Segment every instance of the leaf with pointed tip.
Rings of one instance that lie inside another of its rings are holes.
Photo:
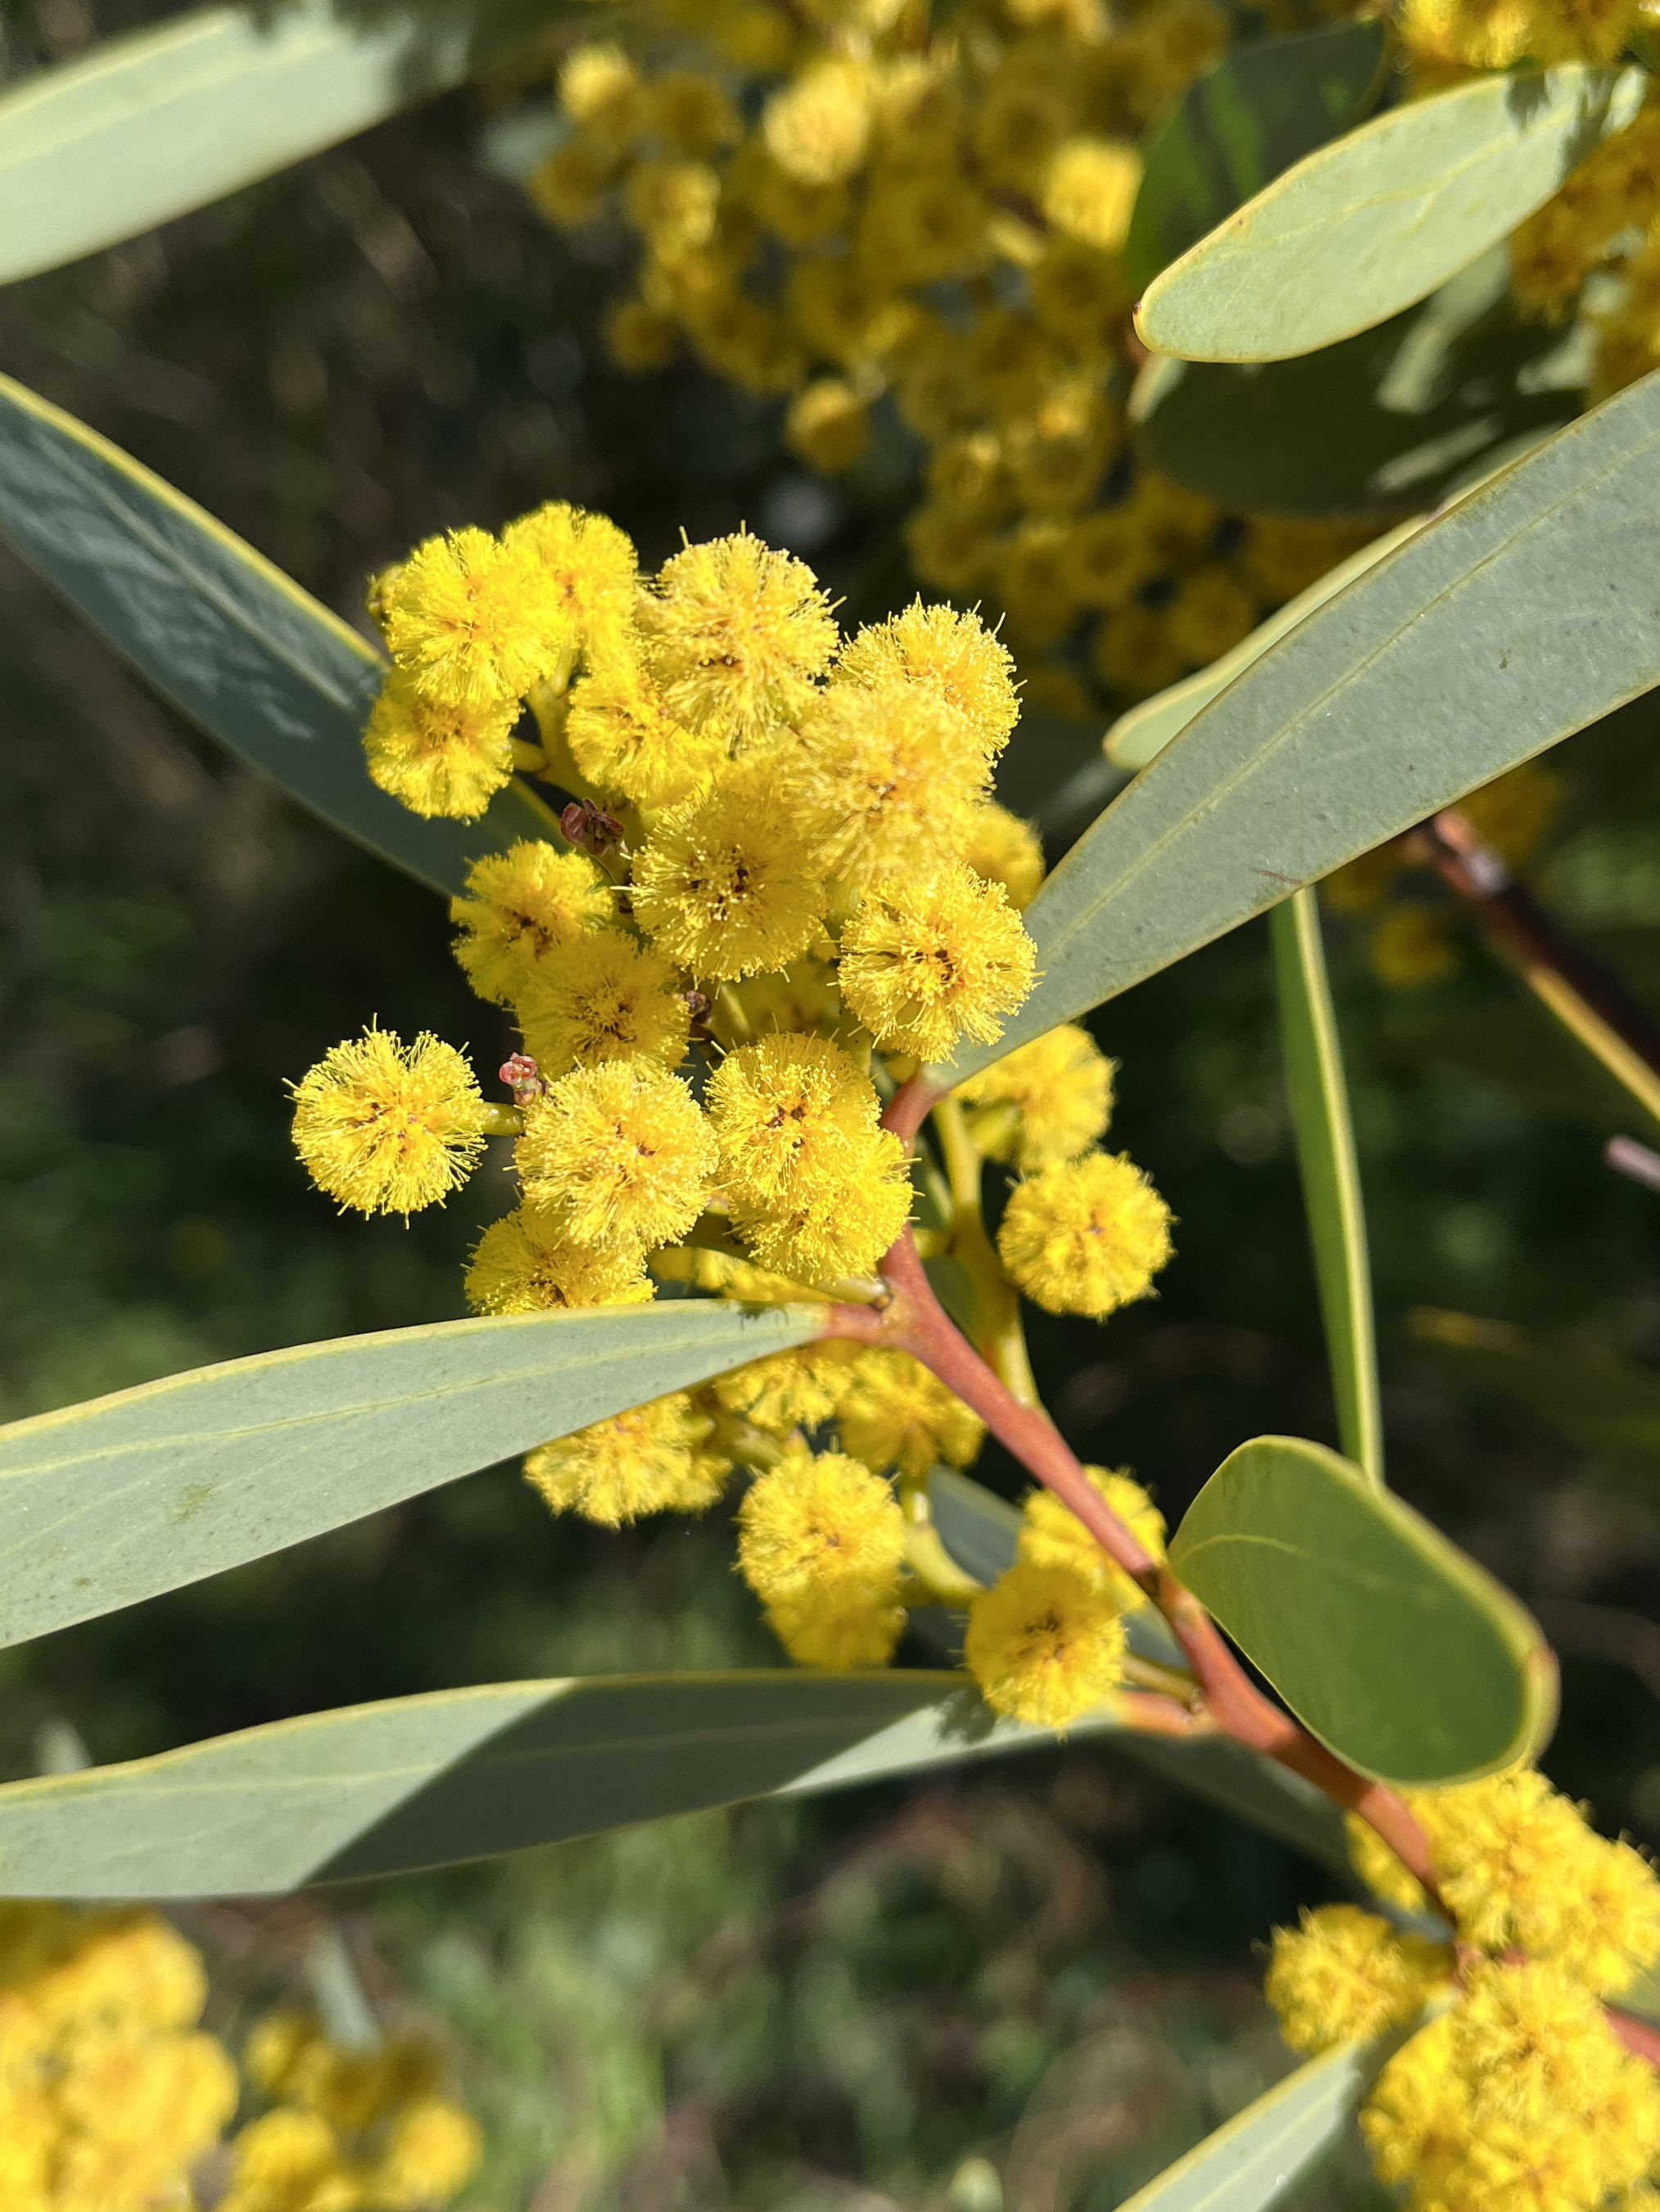
[[[1660,682],[1660,606],[1651,580],[1660,571],[1660,374],[1651,374],[1493,477],[1371,567],[1239,672],[1101,815],[1050,875],[1023,918],[1036,944],[1040,981],[994,1046],[964,1046],[928,1079],[946,1087],[1147,977]]]
[[[1265,2212],[1340,2136],[1381,2062],[1384,2046],[1346,2043],[1310,2061],[1262,2095],[1125,2203],[1119,2212]]]
[[[1432,1786],[1491,1772],[1535,1754],[1548,1740],[1556,1713],[1555,1664],[1535,1622],[1508,1592],[1417,1513],[1336,1454],[1304,1439],[1266,1436],[1238,1448],[1201,1490],[1171,1543],[1171,1565],[1315,1737],[1359,1772],[1404,1786]]]
[[[1626,126],[1641,107],[1647,80],[1642,70],[1595,70],[1572,63],[1545,72],[1485,76],[1437,95],[1393,108],[1298,162],[1155,277],[1135,313],[1136,331],[1151,350],[1193,361],[1271,362],[1313,352],[1374,326],[1425,297],[1504,238],[1556,192],[1570,172],[1604,137]]]
[[[991,1716],[960,1674],[903,1671],[842,1674],[762,1671],[601,1677],[508,1683],[388,1700],[262,1726],[129,1763],[0,1787],[0,1895],[80,1898],[258,1894],[459,1863],[763,1796],[804,1796],[982,1756],[1054,1745],[1054,1735]],[[1110,1732],[1116,1724],[1107,1713],[1079,1723],[1081,1734]]]
[[[0,1428],[0,1645],[15,1644],[198,1580],[338,1526],[647,1401],[818,1335],[823,1308],[746,1309],[721,1301],[687,1300],[449,1322],[335,1340],[199,1369]]]
[[[1371,105],[1383,82],[1385,40],[1381,22],[1356,21],[1247,45],[1195,79],[1152,142],[1122,252],[1122,279],[1132,292],[1140,292],[1159,270],[1298,160],[1345,131]]]
[[[1383,1448],[1366,1227],[1341,1045],[1329,984],[1316,896],[1305,890],[1274,909],[1270,916],[1274,973],[1285,1066],[1341,1444],[1348,1457],[1377,1485],[1383,1481]]]
[[[366,774],[361,734],[387,664],[348,626],[204,512],[75,418],[0,375],[0,532],[153,686],[212,737],[268,775],[329,824],[435,889],[460,892],[471,860],[525,838],[558,838],[551,815],[517,778],[475,823],[422,819],[377,788]]]
[[[373,26],[353,22],[323,0],[293,0],[273,9],[220,6],[184,15],[102,44],[70,64],[37,73],[0,98],[0,284],[28,276],[119,242],[268,176],[463,78],[467,70],[469,35],[463,20],[429,28],[412,13]]]

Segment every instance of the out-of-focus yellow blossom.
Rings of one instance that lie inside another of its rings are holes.
[[[862,1353],[853,1369],[838,1410],[842,1435],[849,1452],[879,1473],[891,1469],[913,1482],[924,1479],[938,1460],[964,1468],[976,1457],[984,1432],[983,1423],[925,1368],[906,1353],[874,1351]]]
[[[893,1599],[903,1557],[904,1529],[901,1509],[891,1486],[860,1462],[841,1453],[812,1454],[802,1443],[790,1444],[777,1466],[757,1478],[745,1497],[739,1513],[739,1565],[749,1586],[769,1605],[802,1603],[821,1594]]]
[[[654,1401],[536,1449],[525,1458],[524,1475],[554,1510],[567,1510],[611,1528],[659,1511],[702,1512],[718,1499],[729,1468],[727,1462],[702,1449],[712,1425],[684,1392]]]
[[[820,378],[806,386],[793,399],[786,417],[785,434],[789,446],[809,466],[826,474],[838,474],[854,466],[865,455],[870,446],[870,428],[867,405],[850,384],[839,378]]]
[[[1025,1174],[1081,1156],[1104,1136],[1110,1119],[1116,1063],[1105,1057],[1085,1030],[1067,1024],[1015,1051],[959,1086],[957,1096],[970,1109],[969,1130],[988,1158],[1012,1163]]]
[[[1072,1510],[1050,1492],[1038,1488],[1024,1501],[1017,1557],[1034,1564],[1065,1565],[1112,1595],[1116,1605],[1127,1608],[1144,1602],[1144,1593],[1107,1553]],[[1095,1491],[1155,1561],[1165,1557],[1165,1520],[1145,1489],[1127,1473],[1087,1465],[1083,1471]]]
[[[979,1593],[970,1602],[964,1656],[970,1672],[993,1709],[1037,1727],[1061,1729],[1104,1703],[1122,1683],[1125,1636],[1122,1620],[1111,1597],[1070,1566],[1022,1561],[1009,1569],[992,1589]]]
[[[1045,871],[1042,844],[1035,827],[994,802],[975,811],[964,857],[968,866],[980,878],[1002,884],[1012,908],[1019,913],[1031,904],[1043,880]]]
[[[1453,1966],[1447,1948],[1396,1931],[1384,1919],[1350,1905],[1335,1905],[1304,1911],[1298,1930],[1277,1929],[1263,1994],[1279,2016],[1282,2035],[1293,2050],[1310,2054],[1351,2039],[1365,2039],[1417,2016],[1432,1993],[1449,1982]]]

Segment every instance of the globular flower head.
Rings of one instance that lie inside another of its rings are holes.
[[[548,599],[562,611],[573,644],[593,656],[617,650],[629,629],[636,586],[637,556],[631,539],[607,517],[552,501],[508,525],[502,533],[502,544],[512,554],[527,553],[540,571]]]
[[[1096,1152],[1046,1169],[1014,1188],[998,1234],[998,1251],[1012,1280],[1033,1302],[1053,1313],[1073,1312],[1101,1317],[1150,1293],[1153,1278],[1171,1256],[1169,1209],[1145,1175],[1125,1157]]]
[[[483,2141],[478,2124],[465,2109],[441,2098],[426,2097],[409,2103],[395,2115],[368,2179],[372,2197],[390,2206],[435,2206],[449,2203],[470,2181],[483,2161]]]
[[[1627,2058],[1596,1999],[1559,1969],[1544,1962],[1479,1960],[1466,1969],[1466,1994],[1453,2014],[1453,2055],[1470,2089],[1472,2117],[1477,2134],[1499,2123],[1524,2129],[1548,2127],[1561,2113],[1580,2113],[1610,2094]]]
[[[528,1107],[515,1156],[527,1201],[552,1210],[565,1232],[577,1243],[623,1253],[675,1241],[694,1224],[708,1194],[717,1155],[714,1133],[685,1084],[642,1060],[617,1060],[568,1074]]]
[[[1419,2030],[1384,2066],[1360,2113],[1359,2124],[1379,2178],[1388,2184],[1414,2183],[1419,2194],[1413,2200],[1427,2205],[1442,2202],[1447,2177],[1465,2156],[1469,2139],[1469,2097],[1468,2087],[1455,2062],[1453,2024],[1444,2014]]]
[[[527,544],[508,544],[480,529],[470,527],[426,540],[380,586],[385,633],[392,658],[417,690],[435,703],[473,713],[522,698],[536,681],[556,668],[576,642],[569,612]]]
[[[649,1302],[654,1292],[632,1251],[597,1250],[575,1243],[551,1215],[526,1206],[491,1224],[485,1231],[469,1263],[465,1286],[468,1304],[476,1313],[492,1315]]]
[[[1532,1953],[1548,1953],[1553,1946],[1569,1885],[1589,1835],[1578,1812],[1536,1770],[1521,1768],[1424,1796],[1421,1802],[1437,1887],[1456,1917],[1463,1940],[1485,1950],[1498,1951],[1512,1942]]]
[[[700,980],[734,980],[759,971],[781,969],[806,951],[820,934],[826,900],[813,844],[788,793],[775,781],[739,764],[660,818],[634,864],[632,880],[635,918],[660,947]]]
[[[513,1006],[551,953],[611,921],[616,895],[602,872],[587,856],[539,841],[526,841],[475,862],[467,878],[467,896],[452,901],[451,919],[462,928],[455,947],[457,959],[478,995],[500,1005]]]
[[[361,1038],[337,1044],[294,1088],[293,1139],[302,1163],[318,1187],[342,1205],[361,1212],[407,1213],[441,1201],[465,1180],[483,1152],[488,1114],[470,1066],[458,1050],[424,1031],[407,1048],[396,1036],[371,1024]]]
[[[902,1477],[921,1480],[939,1459],[964,1468],[976,1457],[984,1433],[983,1423],[951,1390],[911,1356],[904,1352],[874,1350],[859,1354],[838,1415],[842,1438],[849,1451],[876,1470],[895,1469]]]
[[[1082,137],[1070,139],[1057,150],[1049,167],[1043,191],[1043,212],[1053,227],[1064,236],[1098,251],[1111,252],[1122,246],[1140,179],[1141,161],[1134,146],[1122,141]]]
[[[1276,1929],[1264,1996],[1280,2019],[1281,2033],[1292,2050],[1309,2054],[1351,2039],[1365,2039],[1415,2016],[1434,1990],[1446,1983],[1452,1969],[1450,1952],[1417,1938],[1398,1935],[1388,1921],[1348,1904],[1303,1911],[1299,1929]]]
[[[727,1463],[702,1449],[711,1425],[686,1393],[675,1393],[537,1448],[524,1461],[524,1475],[554,1511],[568,1510],[605,1526],[614,1527],[660,1511],[702,1512],[717,1500],[728,1470]]]
[[[871,1079],[843,1049],[817,1036],[778,1032],[729,1053],[708,1084],[706,1105],[721,1145],[721,1173],[727,1188],[741,1201],[759,1206],[811,1193],[816,1184],[838,1185],[848,1165],[866,1152],[879,1125],[880,1103]]]
[[[833,1340],[768,1356],[716,1378],[711,1387],[718,1405],[765,1432],[782,1437],[797,1426],[813,1428],[834,1418],[852,1382],[857,1354],[854,1346]]]
[[[863,897],[842,932],[838,975],[844,997],[881,1047],[929,1060],[946,1060],[962,1035],[992,1042],[1001,1032],[1001,1018],[1018,1006],[1031,989],[1036,969],[1036,948],[1000,884],[987,884],[960,863],[953,862],[921,883],[890,882]]]
[[[1018,1561],[994,1585],[970,1601],[964,1661],[987,1701],[994,1709],[1033,1726],[1060,1729],[1102,1705],[1121,1686],[1126,1637],[1122,1620],[1112,1598],[1070,1567]]]
[[[1042,843],[1033,826],[994,802],[977,808],[972,818],[970,838],[964,857],[968,866],[980,877],[1002,884],[1015,911],[1024,913],[1043,884],[1045,871]]]
[[[760,1264],[810,1285],[834,1285],[842,1278],[869,1276],[909,1220],[912,1194],[903,1146],[886,1131],[876,1133],[845,1160],[834,1176],[827,1174],[793,1188],[789,1194],[767,1202],[733,1200],[733,1225]]]
[[[906,1625],[904,1609],[886,1595],[854,1589],[832,1589],[804,1598],[781,1601],[767,1607],[767,1621],[792,1659],[804,1666],[836,1672],[886,1665]]]
[[[1109,1593],[1119,1607],[1129,1607],[1144,1602],[1144,1594],[1128,1574],[1106,1553],[1071,1509],[1046,1488],[1032,1491],[1024,1501],[1017,1557],[1035,1564],[1066,1565]],[[1146,1490],[1128,1473],[1087,1465],[1083,1471],[1090,1484],[1152,1559],[1162,1561],[1165,1555],[1165,1520]]]
[[[687,1050],[690,1012],[678,970],[622,929],[585,932],[539,966],[523,988],[515,1004],[528,1053],[544,1076],[555,1080],[573,1068],[616,1060],[643,1060],[667,1070],[677,1066]]]
[[[854,386],[841,378],[820,378],[806,386],[791,403],[785,419],[785,437],[789,447],[812,468],[822,473],[840,473],[853,467],[864,455],[871,444],[867,402]]]
[[[685,798],[710,777],[727,757],[724,740],[706,732],[695,737],[669,714],[654,684],[634,659],[621,654],[606,661],[577,684],[571,693],[564,735],[579,770],[593,783],[648,809],[666,805]]]
[[[494,701],[476,706],[458,706],[426,696],[406,673],[394,667],[382,688],[363,734],[369,778],[380,788],[420,817],[471,820],[485,812],[492,798],[510,781],[514,766],[511,737],[519,711],[517,700]]]
[[[762,119],[762,136],[773,161],[789,177],[811,186],[840,184],[860,167],[869,142],[872,121],[870,72],[850,60],[830,58],[812,64],[769,98]]]
[[[814,1455],[799,1442],[787,1447],[780,1462],[752,1483],[739,1510],[739,1564],[745,1581],[763,1601],[772,1605],[848,1595],[893,1602],[904,1555],[904,1525],[900,1506],[890,1486],[858,1461],[839,1452]]]
[[[1010,1054],[960,1085],[957,1095],[966,1108],[982,1109],[970,1115],[970,1131],[988,1158],[1011,1161],[1025,1174],[1078,1158],[1100,1139],[1110,1120],[1116,1064],[1104,1054],[1085,1030],[1067,1024]]]
[[[648,659],[671,714],[693,732],[711,730],[743,742],[770,731],[800,712],[835,647],[837,630],[828,602],[806,565],[742,532],[727,538],[685,548],[663,566],[653,591],[642,596],[638,614]]]
[[[853,890],[886,879],[905,880],[928,874],[942,860],[958,860],[971,837],[986,790],[987,769],[964,715],[947,702],[899,677],[878,684],[836,685],[824,693],[804,723],[799,756],[791,758],[792,796],[822,845],[824,871]]]

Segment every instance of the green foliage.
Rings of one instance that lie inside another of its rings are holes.
[[[1413,1510],[1326,1448],[1295,1438],[1261,1437],[1237,1449],[1201,1491],[1171,1543],[1171,1565],[1314,1735],[1359,1771],[1405,1786],[1434,1785],[1495,1771],[1535,1754],[1548,1739],[1556,1715],[1555,1666],[1534,1621],[1506,1591]]]
[[[441,891],[460,891],[471,860],[528,836],[557,835],[551,816],[517,779],[477,823],[420,819],[372,786],[363,770],[361,732],[386,665],[364,641],[231,532],[101,437],[7,378],[0,377],[0,532],[167,698],[230,750],[275,777],[292,797],[349,836]]]
[[[1660,636],[1627,590],[1632,561],[1645,558],[1660,532],[1660,377],[1651,375],[1558,434],[1422,529],[1249,665],[1104,812],[1045,883],[1025,918],[1038,948],[1041,980],[994,1046],[961,1049],[940,1080],[956,1080],[1146,977],[1617,706],[1660,679]],[[1595,617],[1596,649],[1567,644]],[[1560,547],[1571,541],[1578,556],[1565,572]]]
[[[323,0],[289,0],[277,9],[222,6],[186,14],[101,46],[79,61],[37,76],[0,98],[0,284],[24,278],[117,243],[252,183],[377,122],[404,104],[460,81],[467,68],[469,36],[460,22],[426,33],[405,14],[376,26],[356,21]]]
[[[654,1398],[814,1336],[820,1316],[811,1307],[750,1310],[717,1302],[672,1302],[435,1324],[272,1352],[178,1376],[0,1429],[0,1608],[7,1642],[17,1642],[184,1584],[361,1516]]]
[[[1383,1481],[1383,1445],[1365,1219],[1341,1051],[1328,978],[1317,902],[1313,893],[1303,890],[1273,910],[1270,917],[1275,979],[1289,1096],[1343,1450],[1374,1484]]]
[[[1603,136],[1625,126],[1641,106],[1646,78],[1635,69],[1617,74],[1568,64],[1547,73],[1483,76],[1438,95],[1392,109],[1303,160],[1165,270],[1150,286],[1136,313],[1137,331],[1152,350],[1193,361],[1267,362],[1310,353],[1381,323],[1431,293],[1501,240],[1556,191],[1569,171]]]
[[[1660,1376],[1594,1343],[1451,1311],[1421,1307],[1408,1317],[1408,1328],[1451,1371],[1482,1389],[1513,1400],[1544,1417],[1578,1449],[1624,1474],[1651,1482],[1660,1464]]]
[[[1138,293],[1164,267],[1287,167],[1353,125],[1377,96],[1383,74],[1384,34],[1381,22],[1336,23],[1298,36],[1261,40],[1230,56],[1195,80],[1152,140],[1122,252],[1123,281]]]

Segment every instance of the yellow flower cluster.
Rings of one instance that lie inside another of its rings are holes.
[[[1210,0],[1153,0],[1123,15],[1091,0],[1045,5],[888,0],[799,8],[762,0],[655,0],[630,20],[628,47],[610,37],[570,46],[556,78],[557,142],[526,180],[531,198],[551,222],[573,227],[613,210],[640,237],[636,286],[608,317],[611,352],[626,368],[662,367],[684,342],[713,373],[755,394],[787,395],[786,438],[807,466],[832,474],[855,467],[872,448],[875,415],[893,417],[923,448],[926,490],[905,532],[913,571],[923,585],[999,606],[1022,653],[1040,656],[1031,696],[1061,712],[1089,714],[1093,694],[1136,698],[1214,659],[1366,534],[1280,519],[1244,522],[1135,463],[1125,431],[1125,404],[1134,368],[1120,255],[1140,176],[1140,142],[1170,103],[1229,43],[1229,17]]]
[[[437,2066],[432,2051],[413,2039],[390,2039],[366,2051],[333,2045],[310,2014],[286,2010],[271,2014],[255,2027],[244,2051],[245,2071],[271,2107],[240,2130],[229,2145],[230,2181],[218,2202],[222,2212],[423,2212],[449,2203],[471,2179],[482,2159],[482,2142],[477,2124],[463,2109],[436,2094]]]
[[[1266,1991],[1292,2048],[1308,2052],[1430,2017],[1384,2067],[1361,2113],[1361,2126],[1380,2179],[1407,2185],[1413,2212],[1589,2212],[1615,2200],[1634,2203],[1660,2164],[1660,2079],[1615,2036],[1602,2005],[1660,1957],[1660,1880],[1631,1845],[1601,1838],[1536,1771],[1521,1770],[1408,1800],[1429,1839],[1432,1875],[1455,1923],[1456,1945],[1401,1933],[1384,1917],[1345,1905],[1305,1913],[1299,1930],[1277,1930]],[[1424,1893],[1370,1829],[1351,1820],[1351,1846],[1358,1869],[1377,1895],[1397,1911],[1423,1913]]]
[[[660,1283],[757,1304],[866,1301],[914,1206],[910,1166],[881,1103],[921,1063],[947,1059],[961,1037],[993,1042],[1033,982],[1036,951],[1019,914],[1043,879],[1036,836],[991,800],[991,770],[1019,714],[1009,654],[976,616],[922,603],[844,639],[811,570],[745,532],[683,550],[643,580],[628,539],[604,520],[564,507],[424,544],[371,590],[394,665],[365,738],[371,775],[418,811],[454,811],[493,775],[494,738],[464,736],[469,716],[531,707],[539,740],[516,739],[511,763],[574,798],[556,835],[480,859],[453,906],[459,962],[481,997],[511,1012],[524,1044],[501,1068],[516,1107],[487,1105],[460,1054],[425,1035],[408,1048],[377,1028],[332,1050],[295,1089],[295,1144],[314,1181],[344,1206],[399,1212],[441,1199],[475,1164],[490,1133],[512,1133],[521,1203],[481,1236],[465,1275],[469,1305],[491,1316],[650,1301]],[[934,1602],[923,1528],[929,1470],[973,1461],[981,1419],[904,1349],[824,1341],[635,1407],[532,1450],[524,1473],[550,1505],[607,1526],[714,1504],[737,1464],[757,1474],[741,1509],[739,1565],[787,1650],[806,1664],[850,1668],[890,1658],[909,1604]],[[1110,1112],[1113,1066],[1084,1030],[1067,1026],[1016,1052],[964,1088],[970,1152],[1018,1166],[1000,1246],[1012,1280],[1053,1310],[1104,1315],[1147,1291],[1170,1252],[1168,1211],[1140,1172],[1098,1149]],[[1122,1593],[1088,1544],[1042,1565],[1039,1612],[1025,1619],[1025,1658],[1010,1657],[1010,1589],[990,1593],[970,1638],[970,1665],[1001,1711],[1073,1717],[1117,1680]],[[442,710],[442,777],[386,752],[386,717],[423,714]]]

